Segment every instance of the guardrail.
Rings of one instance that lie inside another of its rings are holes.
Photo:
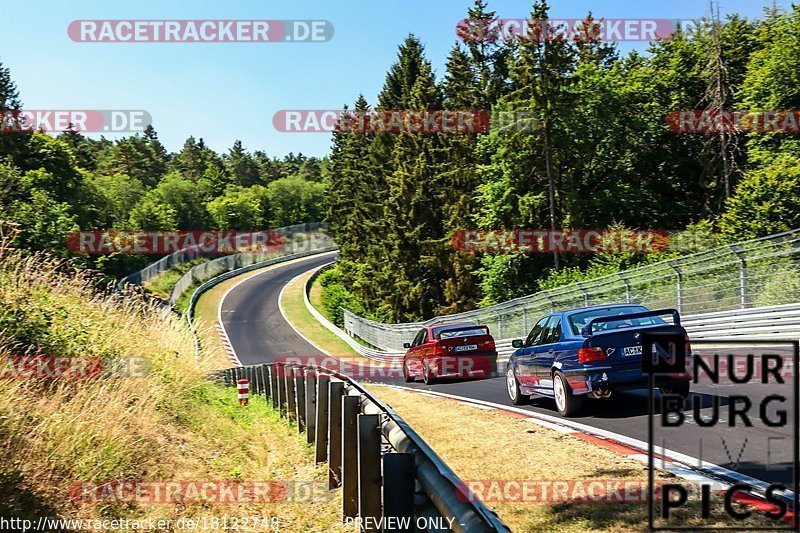
[[[223,370],[217,373],[217,379],[229,386],[235,386],[238,379],[249,379],[252,394],[263,396],[281,416],[294,421],[299,432],[305,431],[308,443],[313,444],[316,463],[328,463],[328,489],[342,487],[342,514],[344,519],[360,519],[361,531],[381,531],[379,520],[383,517],[407,519],[414,525],[419,517],[452,520],[452,531],[467,532],[511,531],[500,519],[480,502],[468,497],[463,483],[411,427],[390,408],[345,375],[321,367],[274,363]],[[383,531],[409,531],[384,527]]]
[[[385,324],[366,319],[345,310],[344,331],[383,351],[398,352],[404,343],[411,340],[418,329],[426,325],[468,321],[488,325],[497,339],[523,338],[538,318],[554,311],[598,304],[621,303],[639,303],[652,308],[675,308],[688,317],[697,317],[729,311],[735,316],[742,310],[764,309],[777,305],[793,304],[800,301],[800,229],[720,247],[537,293],[473,311],[440,317],[423,322],[396,324]]]
[[[169,299],[169,304],[173,306],[176,300],[192,285],[199,280],[207,279],[217,272],[222,272],[264,260],[268,257],[275,257],[276,254],[256,254],[243,253],[228,255],[197,265],[184,274],[175,285]],[[326,247],[334,245],[333,241],[324,232],[324,224],[316,222],[295,225],[278,228],[274,230],[284,236],[286,253],[276,255],[287,255],[308,249]],[[141,270],[130,274],[118,281],[115,290],[121,290],[126,284],[142,285],[176,266],[209,255],[199,250],[186,249],[177,251],[164,257]]]

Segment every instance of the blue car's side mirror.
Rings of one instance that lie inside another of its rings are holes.
[[[515,348],[519,348],[523,347],[524,342],[520,339],[516,339],[512,340],[512,347]]]
[[[406,349],[410,348],[411,346],[411,344],[407,342],[403,344],[403,348]]]

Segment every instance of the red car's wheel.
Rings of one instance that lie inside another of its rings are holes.
[[[423,362],[423,380],[426,385],[430,385],[436,383],[436,377],[434,376],[432,371],[428,365],[427,362]]]
[[[403,375],[406,383],[414,382],[415,381],[415,377],[410,373],[410,369],[408,367],[408,363],[404,361],[403,366]]]

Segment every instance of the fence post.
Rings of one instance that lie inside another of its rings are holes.
[[[675,265],[673,261],[666,261],[673,269],[676,273],[677,291],[677,305],[679,313],[682,314],[684,313],[683,299],[683,274],[680,268]]]
[[[734,244],[729,245],[729,246],[739,259],[740,265],[739,287],[740,297],[740,309],[746,309],[748,305],[747,298],[747,276],[748,278],[746,259],[744,253]]]
[[[295,380],[294,376],[295,370],[294,368],[287,365],[284,368],[284,383],[286,392],[287,406],[287,417],[291,420],[296,420],[296,403]]]
[[[357,422],[360,409],[360,400],[358,396],[345,395],[342,399],[342,512],[343,518],[353,518],[357,516],[359,510],[358,479],[358,429]]]
[[[329,386],[329,415],[328,419],[329,431],[329,489],[337,488],[341,483],[342,443],[342,399],[344,392],[344,382],[340,381],[330,381]]]
[[[384,486],[383,485],[384,498],[383,517],[395,517],[399,520],[394,523],[402,523],[406,520],[413,524],[414,510],[415,478],[415,458],[413,453],[388,453],[383,456]],[[392,530],[387,528],[386,531]]]
[[[523,335],[525,335],[529,332],[528,323],[527,307],[523,307],[522,314],[523,312]]]
[[[497,336],[498,340],[503,338],[502,333],[502,316],[499,312],[497,315]]]
[[[624,283],[626,287],[626,291],[625,302],[630,304],[631,300],[631,285],[629,280],[621,271],[617,274]]]
[[[305,378],[306,391],[305,392],[305,418],[307,443],[314,443],[316,434],[316,377],[315,370],[306,369]]]
[[[584,293],[584,303],[587,308],[590,304],[590,296],[588,290],[583,286],[581,282],[577,281],[579,282],[576,282],[577,287]]]
[[[556,310],[555,302],[548,292],[545,291],[543,294],[548,300],[550,304],[551,309],[551,313],[555,312]]]
[[[298,432],[302,432],[306,425],[305,418],[306,393],[305,376],[305,369],[302,367],[297,367],[295,374],[296,404],[297,424]]]
[[[328,445],[328,432],[329,386],[330,378],[326,375],[320,374],[317,379],[317,398],[315,428],[316,432],[315,441],[315,459],[318,464],[327,461]]]
[[[359,414],[358,419],[358,451],[359,473],[359,515],[363,520],[371,518],[377,521],[381,515],[381,437],[379,428],[380,414]],[[378,531],[378,528],[363,527],[364,531]]]

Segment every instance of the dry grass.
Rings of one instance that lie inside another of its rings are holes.
[[[566,434],[528,422],[521,417],[491,410],[486,410],[445,398],[439,398],[377,385],[370,385],[370,390],[395,409],[456,473],[463,480],[625,480],[647,482],[647,468],[645,464],[618,453]],[[488,502],[488,506],[516,532],[553,531],[641,531],[647,530],[647,503],[592,503],[569,502],[544,503]],[[700,521],[698,502],[693,502],[685,509],[675,512],[675,518],[686,526],[741,525],[723,520],[719,505],[714,505],[715,515],[721,518],[713,524]],[[675,478],[670,473],[658,472],[657,479],[666,482]],[[765,519],[760,521],[761,525],[776,525]]]
[[[234,391],[207,382],[206,373],[217,365],[210,357],[195,362],[191,334],[179,317],[159,312],[139,300],[124,298],[107,301],[92,290],[92,278],[81,272],[65,271],[61,264],[45,258],[11,255],[0,260],[0,356],[28,354],[69,357],[98,357],[107,364],[133,357],[145,359],[148,370],[144,375],[86,380],[34,380],[0,379],[0,516],[35,517],[44,515],[77,518],[157,518],[245,516],[278,517],[282,530],[301,531],[340,530],[338,495],[331,493],[331,500],[315,503],[223,506],[212,503],[178,505],[120,504],[92,504],[70,501],[69,487],[76,482],[128,479],[148,481],[195,480],[325,480],[325,469],[314,465],[313,454],[294,429],[257,398],[248,409],[237,408]]]

